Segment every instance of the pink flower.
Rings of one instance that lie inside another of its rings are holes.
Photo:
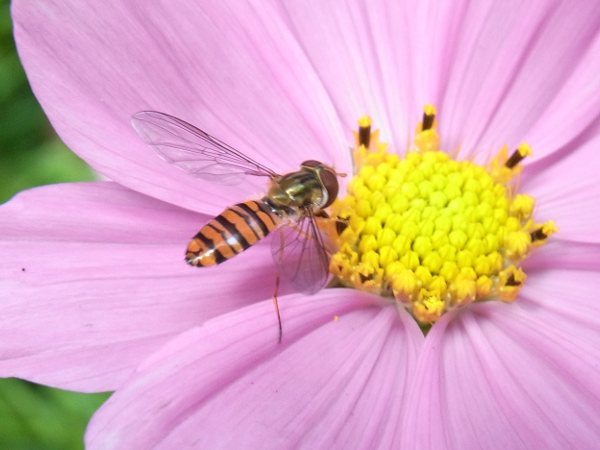
[[[591,448],[600,440],[600,308],[596,299],[600,286],[600,219],[597,147],[600,143],[600,10],[596,2],[340,2],[239,2],[32,1],[14,0],[12,8],[19,51],[34,91],[60,136],[83,159],[113,181],[43,187],[25,192],[0,208],[1,262],[0,374],[86,392],[117,390],[93,418],[86,437],[88,448],[490,448]],[[516,303],[482,302],[442,316],[425,338],[410,314],[373,295],[349,289],[328,289],[309,297],[297,293],[279,296],[285,339],[277,345],[276,321],[271,300],[275,271],[268,245],[258,245],[216,269],[194,269],[181,262],[186,243],[202,224],[225,207],[265,191],[258,179],[237,187],[218,187],[186,176],[157,158],[129,125],[131,114],[144,109],[163,111],[192,122],[279,172],[294,170],[305,159],[318,159],[350,173],[351,131],[360,115],[369,114],[392,151],[403,152],[426,102],[437,105],[443,147],[480,162],[505,143],[511,149],[525,139],[535,151],[522,176],[520,190],[537,198],[536,219],[554,220],[561,229],[548,244],[534,252],[524,265],[528,278]]]

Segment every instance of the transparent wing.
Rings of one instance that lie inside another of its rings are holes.
[[[275,177],[276,173],[264,166],[252,160],[230,146],[196,127],[182,120],[170,115],[155,111],[139,111],[132,116],[131,123],[142,139],[154,149],[160,157],[194,177],[220,184],[229,185],[239,183],[247,175]]]
[[[329,278],[329,257],[320,231],[316,223],[312,209],[306,208],[306,217],[298,222],[291,222],[275,230],[271,243],[272,254],[282,276],[291,282],[296,291],[308,294],[314,294],[325,286]]]

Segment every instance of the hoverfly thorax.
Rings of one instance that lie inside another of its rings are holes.
[[[302,163],[300,170],[273,179],[267,197],[275,207],[289,208],[301,215],[301,210],[307,207],[311,207],[319,209],[327,207],[334,201],[337,196],[339,186],[336,173],[329,167],[317,161],[310,160]]]

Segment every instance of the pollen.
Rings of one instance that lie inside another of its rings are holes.
[[[359,119],[353,152],[355,174],[348,184],[348,195],[332,204],[332,217],[346,225],[342,232],[332,237],[339,250],[331,257],[330,270],[342,285],[389,298],[409,310],[418,322],[425,325],[435,322],[446,312],[480,301],[514,302],[527,277],[520,266],[523,260],[558,230],[553,221],[538,224],[534,220],[535,199],[518,191],[518,183],[524,159],[533,155],[529,145],[522,143],[512,153],[504,146],[484,167],[471,161],[455,159],[451,154],[440,149],[441,139],[437,132],[436,110],[433,105],[427,105],[412,142],[402,157],[387,151],[387,145],[380,142],[378,130],[372,131],[372,120],[366,116]]]

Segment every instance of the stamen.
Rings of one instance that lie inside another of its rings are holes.
[[[504,166],[510,169],[514,168],[517,164],[521,162],[526,156],[531,156],[532,154],[531,150],[529,145],[523,142],[513,153],[507,161]]]
[[[424,113],[422,123],[422,130],[420,131],[425,131],[431,129],[433,126],[436,113],[436,109],[433,105],[429,104],[424,107]]]
[[[504,302],[511,302],[515,300],[518,293],[522,287],[526,279],[525,273],[521,269],[517,269],[514,265],[500,272],[498,278],[499,280],[497,290],[497,295],[500,300]]]
[[[359,127],[358,138],[359,146],[363,146],[368,149],[370,144],[371,132],[371,125],[372,123],[370,117],[364,116],[359,119]]]
[[[335,223],[336,231],[337,235],[341,235],[348,227],[349,226],[347,218],[339,218]]]
[[[387,154],[385,152],[387,145],[379,143],[379,129],[371,133],[371,120],[369,116],[364,116],[359,119],[359,128],[358,132],[353,132],[355,137],[356,147],[353,151],[354,169],[355,175],[363,166],[373,166],[383,162]]]
[[[436,130],[436,122],[435,118],[436,114],[436,108],[430,104],[424,107],[423,120],[417,126],[414,142],[414,149],[421,152],[437,151],[439,148],[440,138]]]
[[[547,237],[543,232],[542,228],[539,229],[531,233],[531,239],[532,243],[538,240],[543,240],[547,238]]]
[[[506,286],[518,286],[522,283],[521,282],[516,280],[514,274],[510,274],[506,282]]]
[[[522,171],[522,167],[519,163],[527,156],[533,155],[528,144],[522,143],[509,158],[507,147],[503,146],[501,150],[491,162],[488,168],[489,173],[496,182],[499,183],[505,184],[509,182],[518,174]]]
[[[531,238],[531,242],[534,246],[538,246],[542,242],[544,241],[558,230],[554,223],[554,221],[550,220],[539,228],[530,233]]]

